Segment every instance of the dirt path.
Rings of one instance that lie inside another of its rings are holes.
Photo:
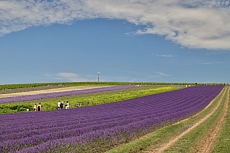
[[[195,149],[196,150],[195,153],[208,153],[212,151],[213,146],[215,143],[218,135],[220,131],[224,121],[226,115],[228,110],[229,96],[229,88],[227,92],[227,97],[225,101],[225,104],[224,111],[221,116],[217,123],[215,125],[210,131],[207,135],[199,144]]]
[[[208,114],[200,120],[197,122],[192,126],[177,136],[173,138],[167,142],[160,145],[158,147],[151,151],[148,151],[148,153],[161,153],[165,151],[165,150],[171,146],[176,142],[182,137],[198,126],[206,120],[216,111],[220,104],[223,98],[224,94],[226,94],[227,90],[228,90],[228,94],[229,92],[229,87],[228,89],[224,89],[221,93],[224,92],[221,97],[219,101],[218,102],[217,106]],[[214,142],[210,141],[213,140],[214,141],[216,136],[214,136],[213,139],[209,139],[211,140],[208,142],[210,145]],[[220,126],[221,128],[222,123],[223,122],[219,122]],[[216,131],[219,131],[220,127],[219,129],[218,127]],[[209,147],[205,147],[208,148],[204,150],[209,150],[207,149],[211,147]],[[216,99],[214,99],[210,104],[215,100]],[[199,148],[199,150],[200,152],[198,153],[202,152],[202,150],[201,152]],[[206,106],[205,110],[207,108]],[[225,109],[226,111],[226,108]]]
[[[16,93],[4,94],[0,94],[0,98],[13,97],[19,96],[32,95],[47,93],[62,92],[75,90],[79,90],[88,89],[96,88],[107,87],[105,86],[99,86],[101,87],[95,86],[75,86],[73,87],[68,87],[58,88],[52,89],[40,90],[34,91],[22,92]]]

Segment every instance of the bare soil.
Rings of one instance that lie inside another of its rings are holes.
[[[214,143],[223,124],[224,118],[226,115],[228,107],[229,97],[229,86],[227,90],[228,93],[227,102],[225,102],[225,107],[220,119],[216,125],[215,123],[215,127],[211,129],[205,138],[206,139],[201,140],[200,144],[194,149],[194,152],[199,153],[206,153],[211,152],[212,147]],[[161,153],[171,146],[176,142],[182,137],[198,126],[206,120],[216,111],[220,104],[223,98],[224,93],[218,102],[218,105],[212,111],[197,122],[193,125],[178,135],[167,141],[168,142],[163,143],[152,150],[147,152],[150,153]],[[209,104],[210,105],[214,100]],[[221,91],[224,92],[224,91],[225,90]],[[208,106],[205,108],[206,109]]]

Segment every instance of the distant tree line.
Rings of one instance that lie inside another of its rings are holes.
[[[56,87],[61,87],[74,86],[91,85],[192,85],[190,86],[199,85],[227,85],[229,84],[221,83],[195,83],[177,82],[179,83],[172,82],[174,83],[166,82],[56,82],[54,83],[37,83],[19,84],[6,84],[0,85],[0,90],[14,89],[27,88],[43,87],[50,86],[55,88]]]

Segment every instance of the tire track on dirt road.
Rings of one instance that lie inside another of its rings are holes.
[[[177,136],[174,137],[168,141],[159,145],[158,147],[153,149],[153,150],[146,152],[147,153],[161,153],[163,152],[171,146],[176,142],[182,137],[188,133],[192,130],[194,129],[209,118],[217,109],[220,105],[221,102],[229,87],[227,87],[222,90],[220,94],[221,94],[220,100],[218,100],[218,104],[217,105],[212,111],[197,122],[193,125],[181,133]],[[209,104],[209,107],[211,103],[213,103],[218,96]],[[205,108],[206,109],[208,106]],[[181,122],[183,122],[182,120]]]

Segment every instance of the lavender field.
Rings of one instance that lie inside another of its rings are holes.
[[[134,99],[113,103],[89,107],[79,108],[67,110],[60,110],[40,112],[29,112],[13,114],[6,114],[0,115],[0,152],[4,153],[13,152],[27,153],[46,152],[103,152],[111,148],[116,145],[127,142],[163,126],[178,121],[194,114],[202,110],[218,95],[223,88],[223,86],[196,86],[170,92],[152,95]]]
[[[117,86],[105,87],[89,89],[79,90],[65,91],[61,92],[47,93],[38,94],[34,95],[30,95],[20,96],[12,97],[0,98],[0,104],[3,103],[17,102],[33,100],[42,99],[58,97],[70,96],[74,95],[83,94],[91,93],[102,92],[115,90],[119,90],[131,88],[137,87],[134,85],[120,85],[122,86]]]

